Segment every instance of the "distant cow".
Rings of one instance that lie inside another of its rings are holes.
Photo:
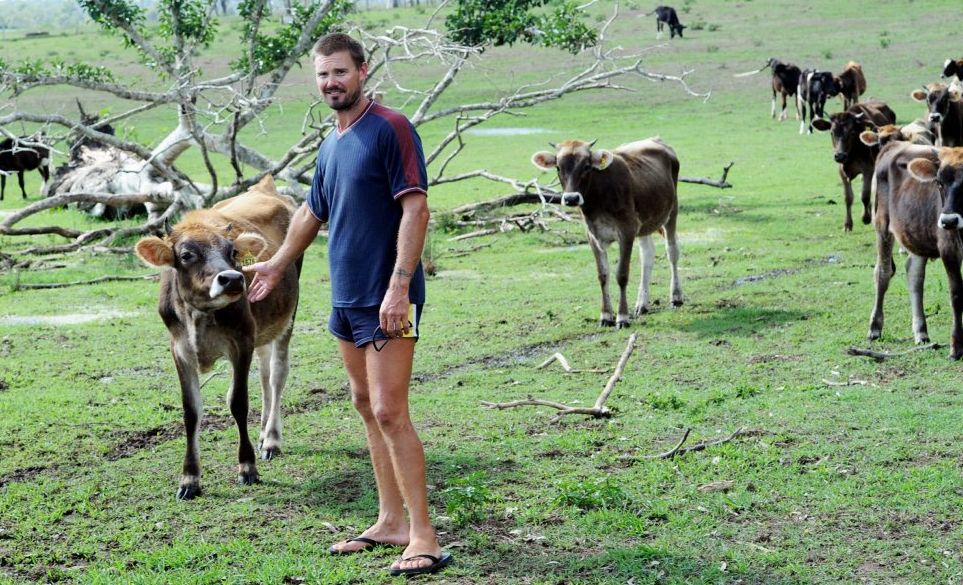
[[[963,82],[963,59],[954,60],[952,59],[947,59],[944,63],[942,74],[942,78],[949,78],[954,76]]]
[[[844,230],[851,231],[853,226],[851,211],[854,199],[851,181],[858,175],[862,175],[862,189],[861,198],[864,208],[862,222],[868,225],[871,221],[870,201],[872,179],[878,148],[867,145],[860,141],[860,135],[868,126],[875,128],[883,125],[895,123],[896,117],[892,110],[883,102],[876,100],[871,100],[853,106],[844,112],[832,114],[829,120],[819,119],[814,121],[813,125],[818,131],[831,131],[834,153],[834,159],[839,165],[839,173],[843,183],[846,211]]]
[[[217,204],[211,209],[189,211],[165,238],[145,237],[136,244],[136,253],[146,264],[164,269],[161,280],[159,312],[170,334],[171,350],[180,382],[187,439],[187,446],[177,499],[192,499],[200,494],[199,430],[202,414],[199,374],[209,371],[218,358],[225,357],[232,363],[233,375],[227,401],[239,431],[238,468],[240,484],[258,482],[254,451],[248,435],[248,375],[253,353],[257,354],[262,392],[261,441],[262,458],[269,459],[280,451],[281,435],[280,397],[288,372],[288,349],[298,297],[299,262],[291,266],[278,286],[264,301],[249,305],[246,294],[246,278],[240,266],[272,257],[283,240],[295,207],[292,199],[278,195],[270,174],[245,193]]]
[[[859,97],[866,91],[866,80],[859,63],[851,61],[846,65],[844,69],[839,75],[834,77],[834,83],[839,94],[842,98],[844,111],[848,109],[859,101]]]
[[[7,174],[16,173],[23,198],[27,198],[24,183],[24,172],[38,170],[46,183],[50,177],[50,149],[42,144],[43,135],[35,136],[30,137],[22,136],[16,139],[7,138],[0,142],[0,202],[4,196]]]
[[[633,244],[638,236],[642,260],[642,273],[638,298],[634,310],[636,317],[648,311],[649,289],[655,256],[652,234],[658,231],[664,232],[671,273],[670,300],[673,307],[683,305],[683,298],[677,267],[679,252],[676,237],[676,226],[678,211],[677,190],[679,163],[674,150],[657,137],[621,145],[614,150],[592,149],[595,143],[571,140],[560,143],[554,152],[536,152],[532,158],[533,164],[544,170],[556,169],[561,184],[563,204],[581,208],[596,262],[602,293],[601,326],[627,327],[630,320],[626,294]],[[613,315],[608,286],[609,277],[608,246],[617,240],[619,248],[617,280],[620,291],[618,315]]]
[[[685,25],[680,24],[676,10],[670,6],[658,6],[653,12],[655,13],[657,25],[657,38],[661,38],[664,24],[668,26],[670,30],[670,38],[674,38],[677,33],[682,39]]]
[[[876,146],[881,148],[892,141],[907,142],[919,145],[935,145],[935,136],[926,122],[922,120],[915,120],[909,124],[901,125],[888,124],[879,127],[875,130],[866,130],[860,133],[860,141],[867,146]]]
[[[963,102],[961,96],[963,88],[958,82],[954,82],[949,85],[938,83],[932,83],[919,90],[915,90],[910,94],[913,99],[927,104],[928,118],[933,125],[937,136],[937,145],[950,147],[963,146]]]
[[[779,118],[781,121],[787,119],[787,98],[795,96],[798,90],[800,79],[801,71],[796,65],[789,63],[784,63],[775,58],[769,58],[768,65],[772,71],[772,100],[771,115],[774,120],[776,117],[776,105],[777,95],[781,95],[782,99],[782,109]],[[799,104],[796,101],[796,119],[799,120],[800,116]]]
[[[877,197],[875,223],[877,238],[877,261],[875,270],[876,296],[868,337],[871,341],[881,337],[884,323],[884,297],[895,268],[893,257],[894,237],[908,253],[906,269],[915,343],[925,343],[929,340],[923,302],[926,259],[941,259],[948,278],[953,316],[950,357],[958,360],[963,354],[963,326],[960,321],[963,310],[963,279],[960,271],[963,249],[958,231],[963,224],[961,220],[961,179],[963,175],[963,149],[941,149],[893,141],[881,150],[876,168]],[[946,204],[942,202],[941,190],[946,192]]]
[[[824,110],[826,100],[837,95],[838,91],[833,76],[830,72],[807,69],[801,72],[800,81],[797,97],[797,107],[800,111],[802,116],[800,128],[800,134],[806,133],[807,129],[806,114],[808,105],[809,112],[808,133],[812,133],[814,118],[821,118],[825,116]]]

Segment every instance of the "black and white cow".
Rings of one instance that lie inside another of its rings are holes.
[[[820,71],[813,69],[802,70],[797,97],[797,107],[801,110],[802,117],[799,134],[804,134],[807,130],[811,134],[813,130],[812,122],[814,118],[825,118],[824,110],[826,99],[836,96],[839,92],[832,73],[827,71]],[[809,110],[809,121],[807,126],[806,118],[807,106]]]

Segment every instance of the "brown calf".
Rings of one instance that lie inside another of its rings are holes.
[[[676,237],[676,224],[678,211],[677,190],[679,163],[674,150],[657,137],[621,145],[614,150],[592,149],[593,144],[577,140],[565,141],[556,146],[556,152],[541,151],[533,154],[532,163],[544,170],[556,169],[561,183],[563,204],[581,207],[595,259],[602,292],[601,325],[627,327],[630,321],[626,293],[633,243],[638,237],[642,260],[642,273],[638,297],[634,310],[636,317],[648,311],[649,289],[655,254],[651,235],[659,230],[664,232],[671,273],[670,300],[673,307],[683,305],[683,299],[677,266],[679,253]],[[613,316],[608,287],[609,270],[607,247],[618,240],[619,254],[616,276],[620,291],[618,314]]]
[[[834,153],[834,159],[839,165],[839,174],[843,183],[846,212],[844,231],[851,231],[853,226],[852,214],[851,210],[854,198],[851,182],[858,175],[862,175],[862,185],[861,200],[863,204],[862,223],[869,224],[871,220],[870,204],[872,179],[875,162],[878,151],[877,147],[868,146],[860,141],[860,134],[867,126],[876,127],[895,123],[896,116],[886,104],[877,100],[872,100],[852,106],[845,112],[832,114],[829,120],[819,119],[813,121],[813,127],[820,131],[831,131]]]
[[[289,198],[278,195],[270,174],[244,194],[218,203],[211,209],[189,211],[165,238],[145,237],[136,244],[136,254],[148,265],[163,268],[158,311],[170,334],[171,350],[180,383],[187,439],[187,446],[177,499],[191,499],[201,494],[198,440],[202,409],[199,374],[208,371],[221,356],[230,360],[234,372],[226,401],[239,429],[238,470],[241,484],[258,482],[254,450],[248,437],[248,375],[253,354],[257,354],[262,392],[261,439],[262,458],[269,459],[280,451],[281,435],[280,397],[288,372],[288,350],[298,298],[299,263],[290,267],[279,285],[264,301],[251,305],[246,298],[247,281],[240,266],[271,257],[282,243],[296,204]]]
[[[928,118],[932,125],[937,136],[936,145],[950,147],[963,146],[963,100],[963,87],[958,82],[954,82],[949,85],[934,83],[925,86],[920,90],[915,90],[910,94],[913,99],[927,104]]]
[[[799,86],[801,73],[799,67],[790,63],[784,63],[775,58],[769,58],[768,65],[772,71],[771,85],[772,89],[772,96],[771,117],[776,120],[776,106],[777,94],[782,96],[782,106],[779,121],[787,119],[787,98],[796,95]],[[796,108],[796,120],[800,119],[799,103],[794,100]]]
[[[924,278],[927,259],[940,258],[948,276],[953,317],[950,357],[958,360],[963,354],[963,327],[960,322],[963,311],[963,280],[960,269],[963,253],[958,228],[947,209],[953,209],[948,199],[945,207],[940,190],[959,193],[963,167],[963,149],[942,149],[893,141],[881,150],[877,164],[876,176],[877,190],[875,225],[877,237],[877,261],[875,271],[876,297],[868,336],[870,340],[878,339],[882,334],[884,320],[883,307],[884,297],[895,268],[893,257],[894,237],[908,253],[906,268],[915,343],[927,343],[929,339],[923,305]]]
[[[860,96],[866,91],[866,81],[863,73],[860,64],[852,61],[847,64],[842,72],[838,76],[834,77],[834,82],[843,102],[843,109],[847,110],[858,102]]]
[[[909,124],[901,125],[888,124],[879,127],[875,130],[866,130],[859,134],[860,141],[864,144],[871,147],[875,146],[880,148],[893,141],[906,142],[919,145],[934,145],[935,137],[928,124],[921,120],[915,120]]]

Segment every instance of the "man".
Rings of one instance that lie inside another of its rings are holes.
[[[362,93],[368,70],[362,45],[346,34],[330,34],[317,41],[313,51],[317,88],[325,101],[335,112],[337,125],[320,146],[312,188],[307,200],[296,212],[282,247],[270,260],[245,268],[255,274],[248,293],[251,303],[263,299],[279,280],[283,270],[311,244],[323,222],[327,222],[333,308],[328,328],[336,337],[351,386],[353,402],[364,423],[379,499],[379,519],[359,535],[331,546],[332,554],[354,554],[380,545],[405,546],[402,556],[389,568],[392,575],[434,572],[449,564],[451,556],[441,550],[428,514],[424,448],[412,425],[408,410],[408,391],[420,316],[425,299],[424,276],[420,261],[428,225],[427,174],[420,139],[410,122],[401,114],[374,102]]]

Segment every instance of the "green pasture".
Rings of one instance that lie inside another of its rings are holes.
[[[842,190],[827,135],[800,136],[798,121],[771,121],[768,73],[738,79],[733,74],[759,68],[769,56],[837,71],[850,59],[862,63],[871,96],[886,100],[904,123],[924,113],[909,92],[938,78],[944,58],[961,56],[958,1],[896,0],[837,2],[678,0],[686,37],[656,44],[652,3],[622,4],[607,41],[631,51],[653,46],[643,65],[654,72],[676,75],[691,68],[688,84],[711,99],[689,97],[675,84],[625,78],[625,90],[587,92],[492,120],[480,128],[542,128],[541,133],[506,136],[472,135],[451,173],[481,168],[523,180],[543,175],[528,161],[534,152],[566,138],[598,139],[606,147],[657,134],[677,150],[684,176],[716,178],[731,160],[730,190],[683,183],[679,189],[683,308],[668,309],[668,269],[660,240],[652,287],[659,304],[625,330],[600,329],[596,270],[581,222],[550,221],[548,231],[511,232],[459,241],[440,219],[456,206],[507,194],[503,186],[477,180],[438,187],[429,198],[436,221],[426,252],[435,264],[416,360],[411,400],[414,421],[425,443],[433,517],[455,564],[423,582],[470,584],[963,584],[962,365],[947,359],[951,311],[943,267],[930,263],[924,303],[931,337],[944,346],[876,361],[846,354],[851,346],[895,353],[914,348],[901,255],[888,297],[883,341],[865,341],[874,292],[875,235],[861,223],[844,234]],[[332,558],[326,548],[374,521],[376,497],[361,425],[354,412],[334,341],[326,331],[329,297],[323,238],[307,251],[286,396],[283,457],[259,465],[261,485],[236,485],[236,433],[223,399],[230,375],[224,362],[204,389],[206,414],[201,444],[204,496],[186,504],[174,498],[184,448],[179,391],[152,279],[35,290],[30,285],[153,273],[131,256],[102,252],[49,257],[21,255],[30,246],[62,243],[61,239],[0,237],[0,252],[33,261],[28,268],[0,273],[0,583],[398,583],[386,571],[398,550]],[[518,46],[492,49],[446,96],[446,102],[471,101],[586,66],[586,57]],[[114,39],[84,30],[0,42],[0,57],[11,62],[26,55],[107,60],[152,84]],[[276,156],[293,141],[314,91],[308,68],[293,74],[255,141]],[[534,398],[590,407],[604,386],[631,333],[639,333],[637,346],[608,402],[611,418],[562,417],[544,406],[491,411],[480,404]],[[75,92],[47,88],[8,102],[76,115]],[[160,139],[175,114],[158,110],[131,121],[125,131],[146,140]],[[422,22],[431,8],[355,14],[374,28]],[[230,19],[220,24],[227,38],[197,58],[214,72],[232,58]],[[691,429],[684,447],[745,432],[729,442],[669,459],[645,458],[671,449]],[[54,210],[30,222],[97,225],[73,210]],[[606,369],[607,373],[565,373],[557,364],[536,368],[557,351],[578,369]],[[120,112],[123,105],[86,93],[84,107]],[[16,185],[9,183],[0,213],[23,207]],[[412,87],[428,87],[436,70],[405,71]],[[430,124],[419,129],[426,145],[435,144],[449,128]],[[615,6],[602,1],[589,8],[600,25]],[[188,152],[180,166],[200,174],[200,158]],[[38,198],[39,174],[27,175],[31,202]],[[630,279],[633,302],[640,272],[635,259]],[[252,397],[251,427],[256,428],[260,399]]]

